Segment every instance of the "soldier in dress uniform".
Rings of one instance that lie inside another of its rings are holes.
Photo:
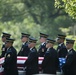
[[[37,40],[34,38],[29,38],[29,44],[30,52],[28,56],[28,59],[26,61],[24,65],[26,68],[26,75],[38,74],[39,73],[38,66],[38,55],[37,51],[35,47],[36,43]]]
[[[59,61],[58,57],[57,52],[53,47],[55,42],[56,41],[49,38],[48,40],[47,38],[47,42],[46,46],[47,50],[45,54],[44,59],[42,63],[42,67],[44,75],[45,74],[51,74],[54,75],[52,74],[56,75],[56,71],[60,70],[59,69]]]
[[[66,35],[60,34],[58,34],[57,42],[58,44],[57,50],[59,59],[60,58],[65,58],[66,54],[67,54],[67,50],[65,44],[64,43]]]
[[[1,50],[2,50],[1,57],[4,57],[6,52],[7,48],[5,48],[5,43],[6,39],[10,38],[11,34],[10,34],[3,32],[2,35],[3,33],[2,38],[2,40],[3,44]]]
[[[62,67],[64,75],[76,75],[76,53],[74,49],[73,48],[74,42],[75,40],[70,39],[66,39],[66,46],[68,53],[66,56],[66,62],[63,67],[63,69]]]
[[[4,75],[18,75],[17,64],[17,54],[16,50],[13,46],[14,39],[9,38],[9,39],[6,40],[5,46],[7,49],[7,51],[5,55],[5,60],[3,65],[4,69]]]
[[[44,57],[44,55],[47,49],[46,46],[46,40],[48,36],[47,34],[41,33],[40,34],[40,40],[41,44],[38,51],[39,55],[39,57]]]
[[[21,49],[18,54],[18,56],[28,56],[30,49],[29,51],[28,45],[28,41],[30,34],[22,33],[21,32],[22,36],[21,38],[22,44],[22,45]]]

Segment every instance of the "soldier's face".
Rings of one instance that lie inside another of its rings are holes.
[[[13,43],[9,42],[5,42],[5,47],[7,48],[11,47]]]
[[[47,48],[53,47],[53,44],[51,43],[47,43],[46,45],[46,49]]]
[[[46,46],[46,48],[49,48],[49,43],[47,43]]]
[[[57,39],[57,43],[59,44],[62,43],[62,39],[58,38],[60,39]]]
[[[2,41],[5,42],[6,41],[6,37],[2,37]]]
[[[69,49],[73,47],[73,44],[68,43],[70,44],[66,43],[66,48]]]
[[[9,42],[6,42],[5,45],[6,48],[10,47],[9,46]]]
[[[46,38],[42,37],[41,36],[40,41],[41,43],[46,42]]]
[[[21,41],[24,42],[28,41],[28,38],[27,37],[23,37],[22,36]]]
[[[30,48],[35,47],[36,43],[29,43],[28,47]]]

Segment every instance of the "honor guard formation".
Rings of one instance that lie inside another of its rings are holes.
[[[4,71],[3,75],[18,75],[17,62],[17,56],[28,57],[28,58],[23,65],[24,65],[24,70],[26,71],[25,75],[31,75],[40,74],[59,75],[76,75],[76,52],[73,48],[75,40],[67,38],[66,40],[66,35],[60,34],[59,33],[56,40],[49,38],[48,39],[49,35],[43,33],[39,33],[40,35],[40,39],[39,37],[40,44],[38,48],[39,49],[36,49],[36,45],[38,40],[35,38],[30,36],[30,34],[26,33],[21,33],[21,40],[22,44],[21,48],[17,54],[17,52],[15,48],[14,49],[13,44],[15,40],[14,38],[11,38],[11,34],[7,33],[4,33],[3,31],[2,39],[3,45],[2,45],[0,58],[4,57],[5,59],[4,58],[4,63],[2,65],[3,69],[4,67]],[[41,65],[41,72],[39,71],[38,58],[38,57],[42,57],[44,58]],[[54,49],[55,43],[57,43],[58,44],[57,49]],[[63,42],[66,41],[65,43]]]

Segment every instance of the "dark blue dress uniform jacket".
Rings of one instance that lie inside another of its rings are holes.
[[[28,58],[25,63],[24,65],[26,68],[26,75],[38,74],[39,73],[38,66],[38,54],[36,50],[36,48],[33,48],[30,52],[28,56]]]
[[[64,75],[76,75],[76,53],[72,48],[67,55],[66,58],[66,62],[63,67],[62,70],[63,68]]]
[[[67,50],[65,45],[63,44],[65,43],[61,44],[62,45],[57,47],[58,57],[61,58],[65,58],[65,57],[67,54]]]
[[[56,71],[59,70],[59,62],[57,53],[55,49],[51,48],[47,51],[46,51],[43,62],[42,61],[42,65],[43,73],[48,74],[56,74]]]
[[[17,66],[17,55],[16,51],[14,47],[10,47],[7,51],[5,56],[5,60],[3,65],[4,69],[4,75],[18,75]]]
[[[40,45],[39,52],[38,50],[39,57],[44,57],[44,55],[47,49],[46,47],[46,43],[42,44],[44,45]]]
[[[28,42],[27,42],[23,45],[22,45],[21,49],[18,54],[18,56],[28,56],[28,55],[30,51],[28,47]]]
[[[6,47],[5,49],[5,44],[3,44],[2,49],[1,47],[2,52],[0,57],[4,57],[6,53],[7,49]]]

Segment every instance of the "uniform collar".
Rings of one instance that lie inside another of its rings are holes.
[[[54,47],[50,47],[46,50],[48,51]]]
[[[67,50],[69,51],[67,52],[69,52],[73,49],[71,48]]]
[[[5,42],[3,42],[3,45],[5,45]]]
[[[7,51],[11,48],[10,47],[6,49],[8,50]]]
[[[28,42],[23,42],[22,45],[23,45]]]
[[[29,49],[31,50],[29,51],[32,51],[33,47]]]
[[[46,43],[44,42],[42,43],[40,44],[43,45]]]
[[[48,52],[50,48],[48,48],[47,50]]]
[[[65,43],[60,43],[59,46],[60,46]]]

